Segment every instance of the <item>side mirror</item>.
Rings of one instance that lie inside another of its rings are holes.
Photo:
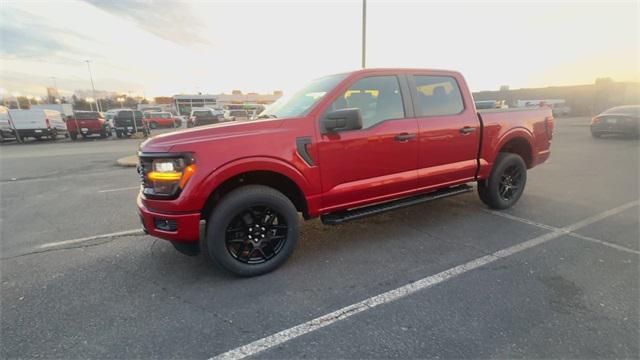
[[[362,129],[363,125],[360,109],[356,108],[347,108],[328,112],[321,121],[322,129],[322,133],[333,133],[339,131]]]

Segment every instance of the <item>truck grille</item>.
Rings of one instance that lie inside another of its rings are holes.
[[[150,159],[140,158],[139,161],[138,168],[137,166],[137,171],[141,179],[142,184],[144,188],[152,187],[151,186],[147,179],[147,174],[150,170],[152,166],[152,163]]]

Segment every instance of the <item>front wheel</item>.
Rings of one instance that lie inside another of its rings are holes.
[[[75,140],[73,141],[77,140],[78,134],[76,133],[69,133],[71,140]]]
[[[519,155],[511,153],[500,153],[497,158],[494,164],[493,169],[489,178],[478,182],[478,191],[480,199],[489,207],[495,209],[507,209],[514,205],[519,199],[523,193],[526,184],[527,174],[527,169],[524,161]]]
[[[298,214],[296,208],[286,196],[272,188],[260,185],[247,185],[234,190],[224,197],[210,215],[207,229],[207,233],[202,245],[203,255],[211,258],[223,268],[239,276],[255,276],[264,274],[274,270],[283,264],[292,253],[296,245],[299,234]]]

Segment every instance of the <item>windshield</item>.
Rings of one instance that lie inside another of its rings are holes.
[[[267,107],[260,115],[259,118],[276,117],[282,118],[287,117],[296,117],[303,116],[323,97],[349,74],[339,74],[321,78],[313,81],[309,84],[289,97],[283,97]]]

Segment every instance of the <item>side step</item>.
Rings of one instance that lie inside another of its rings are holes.
[[[374,205],[329,214],[321,216],[322,222],[327,225],[337,225],[345,222],[388,211],[425,202],[468,192],[472,191],[474,187],[464,184],[424,194],[391,201]]]

